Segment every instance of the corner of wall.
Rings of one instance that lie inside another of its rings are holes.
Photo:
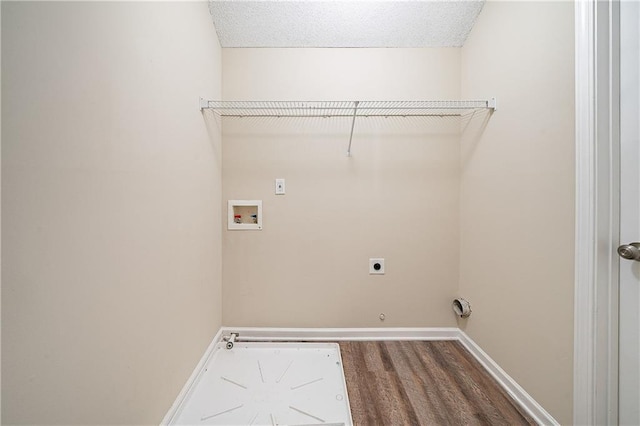
[[[473,315],[460,327],[473,339],[562,424],[572,422],[574,213],[574,23],[573,4],[569,2],[491,2],[486,3],[463,49],[462,68],[462,91],[465,98],[497,96],[500,109],[484,123],[478,121],[475,136],[463,138],[462,147],[460,293],[473,305]]]

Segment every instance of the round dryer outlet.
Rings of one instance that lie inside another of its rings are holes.
[[[369,261],[369,274],[374,274],[383,275],[385,272],[385,262],[384,258],[370,258]]]

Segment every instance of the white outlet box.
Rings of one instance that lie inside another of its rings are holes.
[[[385,273],[385,259],[383,258],[370,258],[369,261],[369,274],[373,274],[382,275]]]
[[[262,230],[262,200],[228,200],[228,230]]]
[[[275,178],[275,194],[278,195],[284,195],[285,193],[285,179],[281,178],[277,178],[276,180]]]

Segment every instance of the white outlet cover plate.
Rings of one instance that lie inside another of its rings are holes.
[[[370,258],[369,261],[369,274],[373,274],[382,275],[385,273],[385,262],[384,258]],[[376,270],[373,265],[377,264],[377,263],[381,265],[380,269]]]
[[[276,180],[275,178],[275,194],[278,195],[284,195],[285,193],[285,179],[281,178],[277,178]]]

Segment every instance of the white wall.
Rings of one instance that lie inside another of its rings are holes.
[[[216,124],[198,111],[198,96],[220,97],[220,50],[205,2],[70,2],[2,2],[2,215],[2,422],[8,424],[148,424],[160,421],[221,324],[220,137]]]
[[[232,326],[344,327],[369,326],[451,326],[456,324],[449,304],[458,287],[459,159],[459,123],[458,119],[362,118],[356,121],[351,157],[346,157],[351,120],[347,118],[287,119],[228,119],[223,121],[223,203],[230,199],[263,199],[264,222],[262,231],[227,231],[223,222],[223,323]],[[460,91],[460,49],[223,49],[223,95],[226,100],[373,100],[458,99]],[[368,275],[368,258],[383,257],[386,261],[385,276]],[[285,178],[287,193],[283,196],[274,196],[274,178]],[[384,323],[379,320],[380,312],[386,315]]]
[[[497,95],[500,109],[490,117],[483,112],[462,121],[454,132],[448,123],[373,119],[357,120],[352,158],[344,157],[350,120],[225,119],[223,127],[223,202],[229,199],[262,199],[264,203],[264,231],[223,231],[223,322],[227,325],[278,326],[454,326],[450,305],[453,295],[465,296],[474,307],[471,318],[458,324],[561,423],[571,423],[572,399],[574,173],[573,32],[573,5],[567,2],[490,2],[486,4],[464,49],[223,49],[223,95],[226,100],[409,99],[484,99]],[[383,277],[368,276],[366,267],[368,257],[386,257],[388,273]],[[273,178],[287,178],[287,196],[273,195]],[[383,324],[377,318],[382,311],[388,316]]]
[[[568,3],[487,2],[465,49],[224,49],[223,59],[204,3],[2,3],[2,267],[2,422],[7,423],[158,423],[221,323],[221,239],[224,253],[223,323],[230,325],[315,326],[454,326],[450,298],[459,293],[471,301],[474,313],[461,327],[562,423],[571,424],[573,215],[573,6]],[[257,100],[486,98],[498,95],[500,110],[487,121],[481,113],[464,130],[460,146],[459,122],[367,119],[357,121],[352,158],[345,157],[349,120],[225,120],[223,164],[220,153],[220,129],[210,114],[197,111],[196,97]],[[263,232],[228,232],[220,203],[233,198],[262,198],[266,210]],[[387,275],[374,278],[366,273],[368,257],[386,257]],[[273,195],[273,178],[287,178],[287,196]]]
[[[472,302],[473,316],[459,324],[484,350],[562,424],[572,424],[574,212],[574,10],[571,2],[514,2],[488,1],[462,50],[462,96],[468,98],[498,95],[498,110],[488,121],[483,132],[477,132],[483,122],[483,116],[473,121],[465,133],[462,146],[460,294]]]

